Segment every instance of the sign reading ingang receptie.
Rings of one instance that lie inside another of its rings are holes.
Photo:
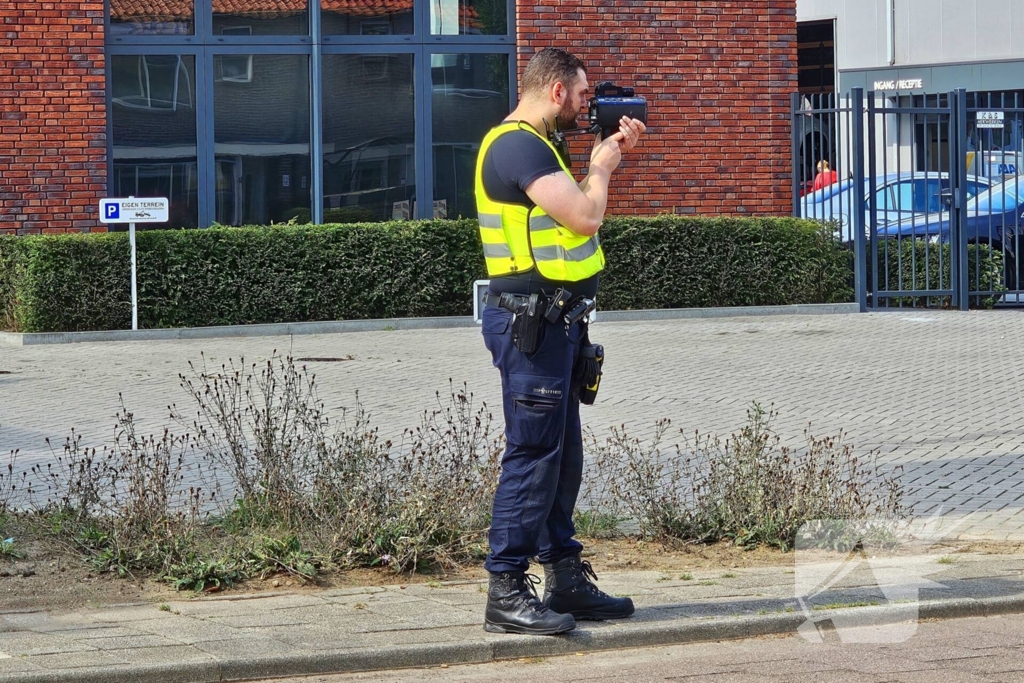
[[[165,198],[105,198],[100,201],[100,221],[106,224],[129,223],[164,223],[169,221],[169,200]]]

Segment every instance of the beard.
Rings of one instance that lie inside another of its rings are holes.
[[[578,118],[579,110],[573,108],[571,100],[567,99],[562,108],[556,116],[555,120],[558,130],[563,131],[574,129],[578,127]]]

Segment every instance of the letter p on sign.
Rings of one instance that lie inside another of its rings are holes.
[[[113,220],[119,219],[120,205],[116,203],[109,203],[105,205],[105,218],[108,220],[115,219]]]

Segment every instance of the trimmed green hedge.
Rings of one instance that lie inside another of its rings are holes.
[[[615,218],[604,221],[600,233],[607,257],[606,269],[602,276],[599,298],[601,308],[608,310],[770,305],[851,302],[852,258],[848,252],[815,223],[789,218]]]
[[[880,292],[951,289],[951,247],[949,243],[939,244],[930,243],[920,239],[889,240],[887,250],[883,243],[879,245],[878,256],[879,288]],[[1001,249],[992,250],[988,244],[969,244],[968,249],[968,281],[970,290],[1000,292],[1007,290],[1003,282],[1003,258]],[[947,307],[951,306],[951,297],[892,297],[880,300],[880,306],[914,306],[925,305]],[[975,297],[970,297],[970,307],[992,308],[997,301],[996,297]],[[868,282],[871,287],[872,275],[869,255]]]
[[[470,314],[472,281],[486,277],[475,220],[310,226],[284,226],[138,232],[140,328],[148,328]],[[602,309],[826,303],[852,300],[850,254],[813,224],[793,219],[665,218],[608,218],[600,231],[609,265],[602,277],[600,300]],[[0,237],[0,321],[7,329],[27,332],[123,329],[130,327],[129,247],[127,233]]]

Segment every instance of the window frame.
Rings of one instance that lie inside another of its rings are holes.
[[[434,186],[433,169],[431,54],[495,53],[508,55],[510,111],[518,100],[518,79],[516,39],[516,0],[505,0],[507,16],[507,33],[500,35],[430,35],[430,0],[414,0],[414,32],[410,35],[321,35],[321,0],[307,0],[308,35],[213,35],[212,0],[195,0],[194,35],[150,35],[112,36],[110,32],[110,0],[104,0],[105,43],[107,56],[161,54],[192,55],[196,61],[194,113],[196,117],[199,196],[199,225],[206,228],[213,223],[215,203],[215,155],[213,143],[213,89],[216,76],[214,57],[218,55],[249,55],[249,81],[227,81],[243,83],[252,82],[252,55],[301,54],[309,57],[311,191],[312,220],[319,223],[323,221],[322,57],[326,54],[387,54],[410,53],[414,54],[415,144],[414,164],[417,177],[417,218],[431,218]],[[107,193],[113,188],[113,116],[109,114],[107,122]],[[112,68],[106,68],[107,111],[112,112]],[[238,17],[238,24],[245,23],[246,17]]]

